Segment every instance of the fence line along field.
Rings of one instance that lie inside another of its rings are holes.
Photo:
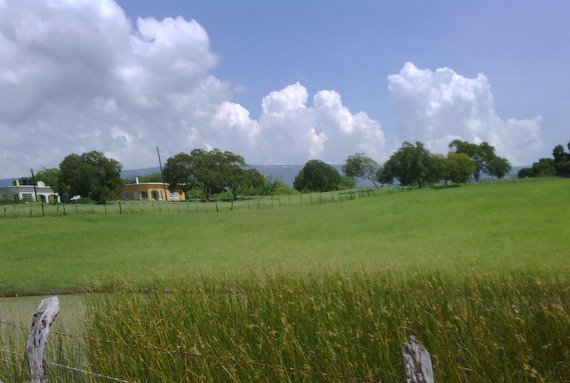
[[[375,190],[362,188],[351,190],[316,193],[284,195],[248,197],[234,201],[225,199],[217,201],[191,200],[179,202],[170,202],[149,200],[137,201],[115,201],[104,204],[84,203],[59,204],[37,203],[13,203],[0,206],[0,218],[24,218],[51,217],[75,215],[120,215],[152,213],[166,213],[170,212],[183,213],[203,213],[220,212],[236,210],[255,209],[279,207],[290,207],[338,202],[371,196],[375,194]]]
[[[234,381],[332,382],[344,377],[358,381],[402,382],[400,346],[414,334],[432,354],[436,381],[567,382],[570,378],[570,274],[568,220],[570,209],[570,181],[562,179],[519,183],[503,183],[448,189],[386,192],[343,202],[267,208],[224,210],[219,214],[182,214],[174,209],[136,214],[46,216],[41,219],[17,218],[0,220],[0,261],[0,290],[4,295],[96,291],[85,296],[73,332],[78,339],[55,335],[48,347],[48,361],[88,367],[101,374],[139,382],[197,381],[211,382]],[[0,381],[26,381],[22,332],[0,323],[0,347],[15,354],[0,354]],[[52,369],[54,381],[90,381],[84,377]],[[15,318],[0,318],[0,320],[27,327]],[[65,332],[56,321],[54,332]]]

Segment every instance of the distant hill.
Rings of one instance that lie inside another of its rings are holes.
[[[13,179],[0,179],[0,187],[3,187],[12,185]]]

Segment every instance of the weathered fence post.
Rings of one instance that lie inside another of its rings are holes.
[[[47,338],[49,333],[49,329],[59,312],[59,302],[57,297],[53,297],[42,300],[33,316],[32,323],[27,342],[27,352],[31,383],[47,383],[47,375],[45,369],[44,356],[44,352],[47,342]]]
[[[408,341],[403,345],[402,354],[404,366],[405,378],[406,383],[434,383],[433,371],[430,354],[414,336],[411,336]]]

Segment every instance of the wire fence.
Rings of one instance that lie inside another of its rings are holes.
[[[0,205],[0,218],[45,217],[61,217],[77,215],[138,215],[162,213],[218,213],[226,211],[260,209],[283,207],[308,206],[334,202],[339,202],[374,196],[389,192],[417,190],[415,186],[406,186],[392,185],[379,190],[371,188],[364,188],[318,193],[246,197],[233,201],[222,199],[207,201],[196,199],[181,201],[130,200],[120,201],[114,201],[104,204],[83,204],[79,203],[65,204],[52,204],[41,202],[12,203]],[[500,179],[492,177],[483,177],[478,181],[471,180],[464,185],[469,187],[491,184],[541,182],[554,179],[557,177],[525,178],[507,177]],[[439,184],[431,186],[437,188],[446,188],[452,186],[461,186],[461,184]]]
[[[189,350],[178,347],[171,349],[157,347],[151,344],[144,345],[120,341],[96,338],[74,334],[55,331],[50,331],[50,335],[67,338],[87,344],[90,342],[103,343],[125,347],[129,349],[137,349],[144,352],[165,354],[173,357],[188,358],[199,358],[207,362],[239,365],[253,368],[266,369],[275,372],[280,372],[296,374],[304,378],[313,377],[328,381],[363,383],[382,383],[382,380],[373,380],[366,378],[336,374],[308,367],[302,369],[285,365],[270,363],[248,359],[242,359],[231,356],[208,355],[195,350]],[[114,377],[88,370],[84,368],[66,365],[50,361],[45,361],[47,365],[82,374],[91,378],[95,378],[110,381],[128,383],[137,383],[122,378]],[[22,366],[27,357],[25,354],[3,348],[0,348],[0,353],[16,356],[20,358],[22,363],[18,364],[13,361],[0,357],[0,361],[10,365],[21,373],[24,373]],[[4,320],[0,319],[0,324],[13,328],[26,334],[30,332],[29,328]]]
[[[45,361],[46,365],[52,366],[71,371],[80,373],[93,378],[105,379],[105,380],[124,383],[136,383],[124,379],[113,377],[79,368],[61,364],[55,362]],[[24,362],[28,357],[24,354],[2,348],[0,348],[0,353],[6,354],[19,357]],[[17,369],[21,374],[25,374],[27,372],[20,365],[9,360],[8,359],[0,358],[0,362],[4,362],[13,366],[13,368]]]
[[[378,190],[366,188],[352,190],[302,194],[269,196],[245,197],[235,201],[227,200],[216,200],[206,201],[197,199],[182,201],[160,201],[150,200],[128,201],[114,201],[104,204],[83,204],[79,203],[67,204],[53,204],[38,202],[15,203],[0,205],[0,218],[12,218],[59,217],[79,215],[137,215],[167,213],[207,213],[237,210],[265,209],[267,208],[304,206],[351,200],[378,195]]]
[[[281,207],[292,207],[316,205],[326,203],[347,201],[367,197],[376,196],[382,193],[417,190],[416,187],[395,185],[385,187],[381,191],[371,188],[363,188],[348,190],[317,193],[246,197],[233,201],[222,199],[207,201],[196,199],[181,201],[129,200],[113,201],[106,204],[83,204],[79,203],[67,204],[53,204],[36,202],[14,203],[0,205],[0,218],[41,217],[58,217],[80,215],[138,215],[164,213],[200,213],[225,212],[235,210],[245,210]],[[506,177],[501,179],[490,177],[483,177],[477,182],[471,180],[465,185],[469,187],[480,185],[507,183],[535,183],[553,179],[557,177],[527,178]],[[439,184],[432,187],[439,188],[445,188],[451,186],[460,186],[461,184]]]

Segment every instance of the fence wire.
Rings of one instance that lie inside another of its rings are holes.
[[[50,331],[50,335],[53,335],[86,342],[95,342],[116,345],[132,349],[133,348],[149,352],[160,353],[170,355],[176,355],[188,358],[198,358],[212,362],[229,363],[251,367],[257,367],[272,370],[298,374],[304,377],[318,377],[323,379],[359,383],[382,383],[382,380],[372,380],[364,378],[334,374],[323,371],[308,369],[301,369],[283,365],[264,362],[248,359],[241,359],[230,356],[224,356],[206,355],[196,350],[174,349],[167,349],[158,347],[151,345],[142,345],[119,341],[89,337],[55,331]],[[131,382],[83,370],[77,369],[80,372],[94,376],[121,382],[131,383]],[[0,324],[7,325],[22,331],[29,332],[28,328],[9,322],[0,319]],[[50,362],[45,363],[63,368],[74,369],[73,367],[65,366]]]
[[[71,371],[82,373],[82,374],[97,378],[104,379],[111,381],[123,383],[137,383],[120,378],[112,377],[83,369],[79,368],[48,361],[45,361],[45,364]],[[2,348],[0,348],[0,352],[20,357],[25,359],[27,355]],[[0,357],[0,361],[2,361],[11,364],[21,372],[25,372],[22,367],[9,360]],[[1,323],[6,323],[5,321]]]

